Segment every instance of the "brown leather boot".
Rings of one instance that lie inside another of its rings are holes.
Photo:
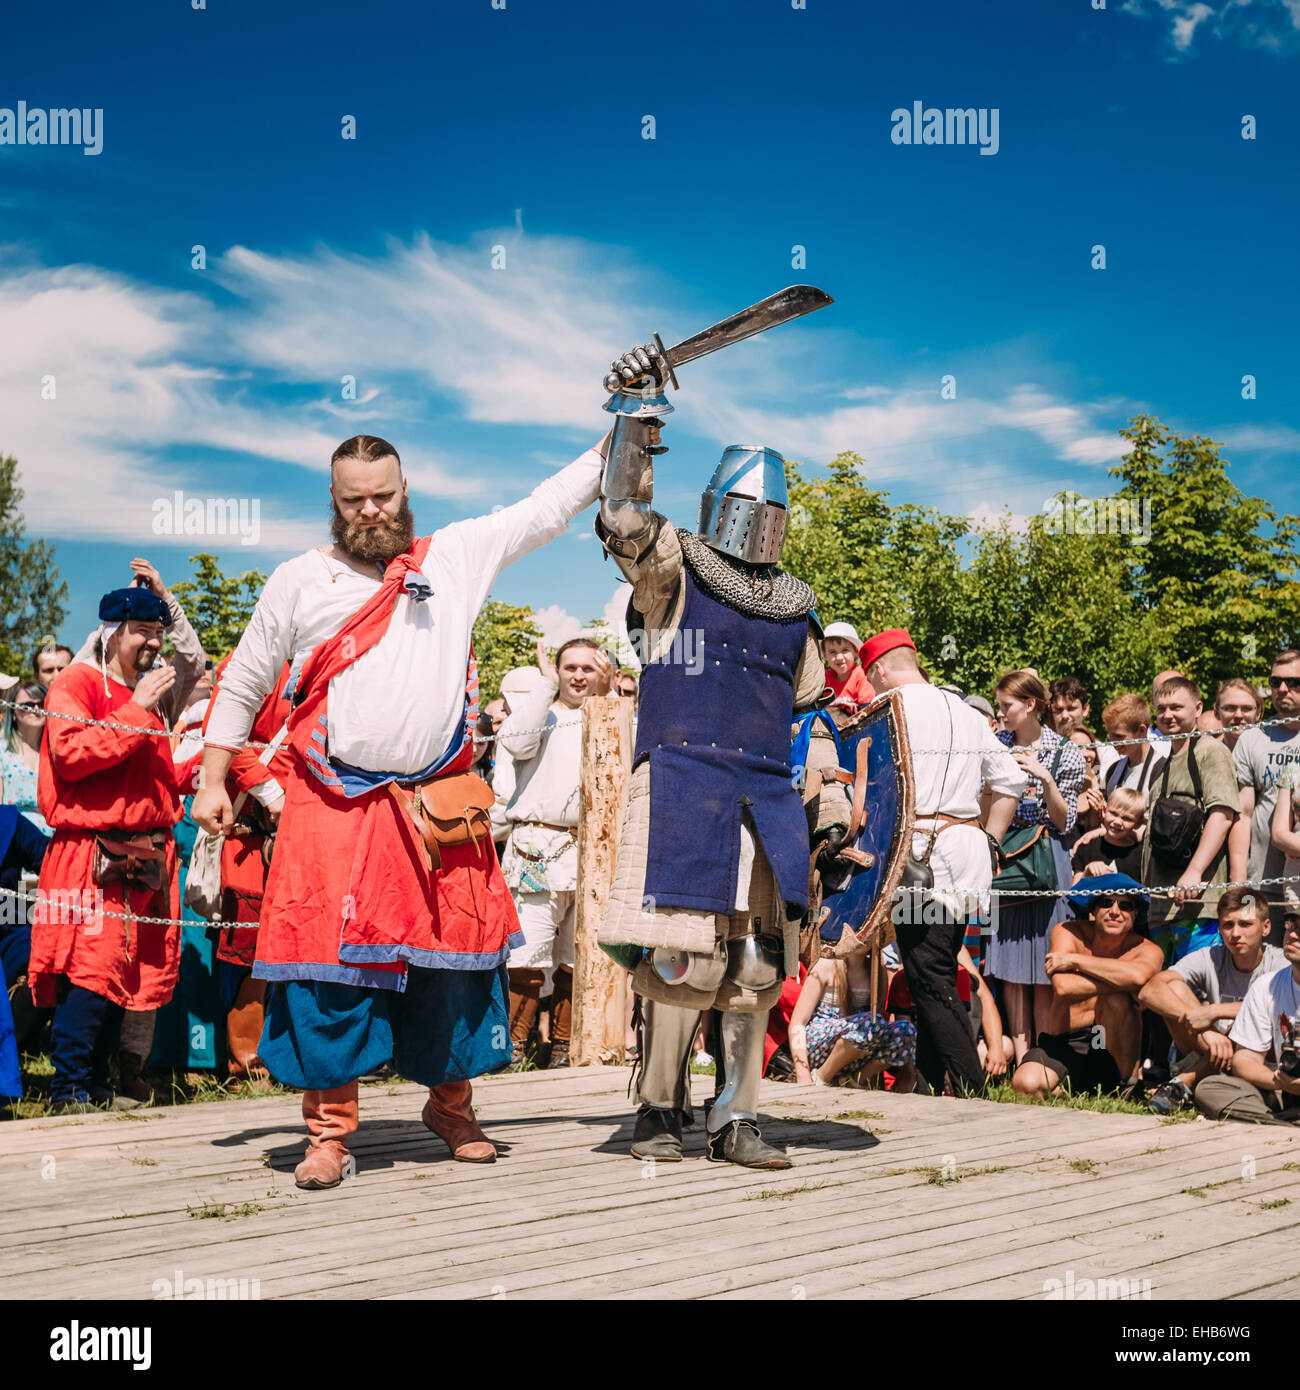
[[[465,1162],[488,1163],[496,1161],[496,1150],[477,1125],[472,1105],[472,1089],[470,1081],[461,1081],[430,1088],[429,1096],[422,1113],[422,1121],[431,1131],[446,1142],[454,1159]]]
[[[547,1069],[559,1069],[570,1066],[570,1042],[572,1010],[573,973],[571,968],[557,967],[554,976],[554,992],[552,998],[552,1047]]]
[[[270,1088],[269,1072],[258,1056],[257,1051],[264,1024],[264,1006],[266,982],[249,976],[242,981],[226,1020],[228,1071],[230,1078],[249,1081],[259,1088]]]
[[[537,1022],[540,1002],[540,992],[544,977],[543,971],[527,969],[508,970],[509,988],[509,1019],[512,1048],[512,1066],[518,1067],[524,1060],[529,1039]]]
[[[358,1090],[356,1080],[344,1086],[325,1090],[308,1090],[303,1093],[302,1111],[310,1136],[307,1153],[295,1170],[295,1182],[300,1188],[317,1189],[336,1187],[346,1177],[355,1174],[355,1164],[346,1145],[347,1137],[356,1131],[358,1124]]]

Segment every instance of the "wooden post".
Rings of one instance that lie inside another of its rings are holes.
[[[571,1065],[624,1061],[626,972],[599,948],[596,938],[610,888],[632,758],[633,740],[633,701],[623,696],[593,696],[583,702],[575,953],[571,1047]]]

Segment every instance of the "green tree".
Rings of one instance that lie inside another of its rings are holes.
[[[236,647],[246,628],[266,579],[260,571],[248,571],[234,577],[227,577],[221,570],[216,556],[201,552],[188,558],[195,567],[195,578],[169,586],[184,610],[210,658],[217,661]]]
[[[1271,652],[1300,640],[1300,517],[1279,514],[1263,499],[1247,496],[1230,481],[1219,443],[1201,436],[1181,436],[1150,416],[1138,416],[1119,432],[1133,447],[1110,472],[1123,481],[1119,495],[1133,500],[1150,519],[1150,541],[1137,552],[1130,570],[1131,591],[1156,668],[1172,665],[1211,689],[1229,676],[1266,677]]]
[[[55,638],[67,615],[68,588],[54,563],[54,547],[49,541],[25,541],[26,525],[20,506],[25,493],[18,483],[18,461],[13,456],[0,456],[0,670],[30,679],[29,662],[32,649],[44,642]]]
[[[501,681],[506,672],[518,666],[532,664],[536,658],[536,644],[542,634],[536,624],[534,610],[527,606],[515,606],[489,598],[483,605],[473,626],[472,637],[480,685],[480,706],[499,696]]]
[[[1228,675],[1262,678],[1275,648],[1300,642],[1300,518],[1278,514],[1265,500],[1244,495],[1230,480],[1217,443],[1197,436],[1181,436],[1150,417],[1136,417],[1120,433],[1133,447],[1112,472],[1122,483],[1113,499],[1089,499],[1065,492],[1019,530],[1005,516],[997,525],[980,528],[931,508],[890,504],[888,493],[869,486],[858,454],[841,453],[820,476],[789,465],[791,513],[782,564],[814,586],[822,621],[851,620],[863,636],[888,625],[908,628],[931,675],[988,694],[1002,670],[1029,665],[1047,680],[1074,673],[1089,687],[1095,714],[1121,690],[1146,690],[1155,671],[1170,664],[1200,680],[1208,695]]]
[[[1095,720],[1104,704],[1123,689],[1142,689],[1154,674],[1144,628],[1135,620],[1129,588],[1131,559],[1128,537],[1074,529],[1062,520],[1075,501],[1069,494],[1058,494],[1059,509],[1029,518],[1024,532],[1013,531],[1007,518],[978,532],[964,580],[965,600],[956,632],[959,655],[957,681],[965,687],[990,696],[1000,673],[1015,667],[1033,666],[1046,681],[1067,673],[1077,675],[1090,692]]]

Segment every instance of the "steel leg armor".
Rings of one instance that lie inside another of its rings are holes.
[[[643,1047],[638,1102],[656,1109],[679,1111],[687,1108],[686,1073],[688,1059],[700,1018],[699,1012],[644,999],[641,1006],[643,1011]]]

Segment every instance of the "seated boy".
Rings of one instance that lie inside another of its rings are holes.
[[[1211,1118],[1271,1123],[1300,1121],[1300,904],[1286,903],[1283,942],[1284,967],[1270,973],[1261,972],[1251,983],[1229,1034],[1234,1049],[1231,1075],[1210,1074],[1196,1085],[1196,1106]]]
[[[1150,980],[1139,995],[1139,1004],[1163,1017],[1180,1055],[1173,1068],[1173,1077],[1148,1097],[1148,1108],[1159,1114],[1170,1114],[1193,1101],[1193,1091],[1204,1077],[1232,1072],[1233,1046],[1227,1036],[1250,986],[1258,979],[1284,968],[1288,962],[1280,948],[1263,944],[1270,925],[1268,902],[1255,889],[1226,889],[1219,903],[1218,930],[1221,943],[1191,952]]]
[[[1162,951],[1137,931],[1145,894],[1140,884],[1124,875],[1108,875],[1092,880],[1087,920],[1062,923],[1052,928],[1045,964],[1053,992],[1047,1032],[1039,1035],[1038,1046],[1027,1051],[1012,1080],[1018,1094],[1041,1097],[1059,1093],[1066,1080],[1073,1092],[1117,1092],[1133,1075],[1139,1063],[1140,1027],[1137,994],[1162,965]]]
[[[1143,793],[1126,787],[1119,787],[1111,792],[1101,813],[1101,826],[1080,837],[1074,848],[1071,860],[1075,883],[1086,877],[1104,874],[1123,874],[1139,882],[1142,856],[1141,830],[1145,823],[1146,799]]]

